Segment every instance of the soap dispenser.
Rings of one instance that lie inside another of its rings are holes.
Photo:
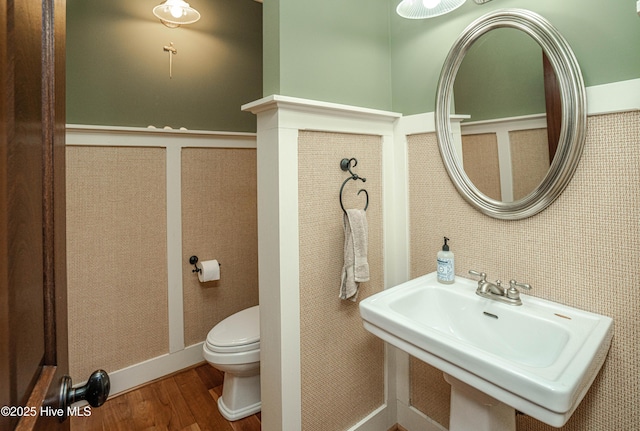
[[[444,284],[450,284],[454,283],[455,279],[454,253],[449,250],[448,242],[450,238],[444,237],[444,243],[442,247],[442,250],[437,253],[437,281]]]

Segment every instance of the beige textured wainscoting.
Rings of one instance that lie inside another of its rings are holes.
[[[203,361],[200,344],[214,325],[233,313],[258,303],[256,160],[255,134],[182,131],[72,125],[67,128],[67,194],[69,345],[71,374],[81,382],[95,369],[103,368],[111,375],[111,393],[115,394]],[[223,264],[220,281],[200,283],[188,260],[192,254],[203,260],[217,259]]]
[[[185,345],[191,345],[203,341],[212,327],[226,317],[245,308],[258,304],[257,226],[256,179],[256,149],[228,148],[185,148],[182,152],[182,194],[184,321]],[[221,264],[221,280],[200,283],[187,262],[190,255],[197,255],[201,260],[217,259]]]
[[[80,381],[96,369],[116,370],[168,352],[167,239],[165,152],[163,148],[129,148],[72,146],[66,150],[68,286],[69,352],[71,376]]]
[[[521,221],[506,221],[489,218],[472,208],[459,196],[444,170],[433,133],[408,137],[410,205],[411,278],[435,270],[435,257],[444,235],[451,237],[450,246],[456,257],[456,275],[466,276],[469,269],[485,271],[490,279],[515,279],[533,285],[532,295],[610,316],[614,319],[615,333],[608,357],[598,377],[571,419],[562,429],[568,431],[640,430],[640,381],[638,377],[640,338],[638,327],[640,299],[638,263],[640,255],[640,111],[589,116],[585,151],[573,180],[555,203],[538,215]],[[414,407],[448,427],[448,390],[440,383],[441,373],[416,360],[412,360],[412,398]],[[555,429],[529,417],[517,416],[517,431],[550,431]]]
[[[364,187],[368,191],[370,203],[367,212],[369,233],[368,260],[370,267],[370,281],[360,285],[358,301],[383,289],[382,196],[382,142],[380,137],[334,133],[299,131],[299,180],[300,320],[302,399],[302,429],[306,431],[343,430],[347,429],[384,403],[384,343],[363,329],[357,303],[338,299],[343,256],[343,215],[339,202],[339,188],[349,174],[340,170],[340,159],[355,157],[359,161],[353,171],[366,178],[366,183],[350,181],[344,192],[345,208],[364,208],[364,194],[357,196],[357,191]]]
[[[501,199],[501,188],[497,138],[495,134],[491,133],[485,133],[486,134],[468,135],[462,136],[462,148],[465,172],[481,191],[488,196],[494,199]]]
[[[550,166],[548,141],[547,134],[547,129],[532,129],[530,130],[521,130],[509,132],[509,137],[513,179],[513,197],[515,201],[524,197],[537,187],[543,179]]]

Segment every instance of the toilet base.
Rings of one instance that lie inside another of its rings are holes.
[[[222,395],[218,400],[218,408],[222,416],[229,421],[233,421],[241,419],[260,412],[261,408],[260,383],[260,374],[249,376],[239,376],[228,373],[225,373],[224,378]]]

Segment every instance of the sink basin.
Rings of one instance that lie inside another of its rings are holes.
[[[555,427],[564,425],[580,402],[603,364],[611,342],[614,322],[610,318],[526,295],[521,293],[523,305],[517,306],[502,303],[475,295],[477,282],[456,276],[454,284],[445,285],[438,283],[434,272],[378,293],[360,302],[360,312],[366,329],[382,339],[503,403]]]

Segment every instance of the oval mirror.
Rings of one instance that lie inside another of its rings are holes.
[[[534,215],[549,206],[562,192],[573,176],[582,152],[586,131],[585,90],[579,66],[567,42],[549,22],[533,12],[519,9],[503,9],[484,15],[466,28],[455,42],[445,61],[438,85],[436,100],[436,129],[440,151],[447,171],[457,189],[469,203],[487,215],[502,219],[520,219]]]

